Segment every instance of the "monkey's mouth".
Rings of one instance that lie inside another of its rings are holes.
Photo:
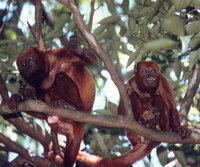
[[[148,77],[147,79],[147,83],[151,84],[155,82],[155,77]]]

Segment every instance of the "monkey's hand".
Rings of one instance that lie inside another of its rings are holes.
[[[159,126],[159,117],[160,115],[158,111],[157,112],[157,108],[150,106],[141,114],[141,115],[139,119],[140,122],[145,125],[152,128],[156,129],[160,129]]]
[[[20,86],[18,93],[19,95],[23,101],[26,100],[30,100],[31,99],[36,100],[37,99],[36,96],[36,92],[35,88],[28,84],[22,83],[21,81]]]
[[[179,127],[173,128],[173,131],[178,132],[178,133],[181,137],[183,140],[189,138],[191,135],[191,131],[188,127],[188,125],[183,125],[185,126],[181,126]]]
[[[11,99],[10,97],[7,103],[8,108],[12,111],[15,112],[17,111],[17,106],[22,100],[19,94],[13,94],[11,97]]]
[[[22,101],[30,99],[36,99],[36,95],[35,88],[31,87],[33,86],[27,85],[21,82],[20,85],[20,87],[17,94],[13,94],[9,99],[7,103],[8,108],[14,113],[17,112],[17,107]],[[8,118],[16,117],[21,116],[22,116],[21,113],[17,113],[19,114],[8,114],[7,118],[5,115],[6,120]]]

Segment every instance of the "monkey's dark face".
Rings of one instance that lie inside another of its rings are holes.
[[[17,60],[17,64],[18,68],[19,71],[21,76],[30,84],[35,87],[37,87],[39,86],[46,75],[46,65],[45,58],[42,52],[35,48],[28,48],[20,55],[19,56]]]
[[[157,66],[154,62],[150,61],[142,61],[142,63],[140,63],[137,65],[137,69],[136,76],[138,80],[138,86],[144,91],[153,91],[157,90],[158,84],[159,86],[160,75],[159,70]]]

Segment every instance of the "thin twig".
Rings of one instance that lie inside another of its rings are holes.
[[[91,8],[90,16],[88,26],[89,31],[91,32],[93,22],[94,12],[95,11],[94,8],[95,4],[95,0],[91,0],[90,8]]]
[[[43,42],[42,35],[42,27],[41,29],[42,25],[41,27],[42,23],[42,15],[43,7],[41,1],[42,0],[35,0],[35,21],[36,19],[35,24],[35,29],[28,23],[30,22],[27,22],[30,30],[33,36],[35,41],[39,47],[40,49],[40,50],[44,51],[45,49],[44,40]]]
[[[0,28],[0,34],[1,34],[4,27],[7,21],[9,11],[10,5],[10,1],[8,1],[7,5],[5,11],[6,9],[6,18],[1,27]]]

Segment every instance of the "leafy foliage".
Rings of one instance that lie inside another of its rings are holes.
[[[99,21],[94,23],[92,29],[92,33],[110,57],[118,70],[122,79],[126,81],[132,73],[128,67],[137,62],[143,59],[155,60],[159,65],[162,73],[167,77],[174,89],[178,106],[183,98],[194,65],[200,60],[200,14],[199,12],[200,4],[199,0],[173,0],[169,1],[157,0],[106,0],[104,1],[96,1],[95,7],[94,22],[101,10],[105,14]],[[25,48],[36,45],[25,21],[22,28],[18,25],[22,22],[20,14],[25,7],[33,4],[21,0],[17,0],[4,8],[0,8],[0,25],[3,29],[0,35],[0,69],[2,77],[10,93],[16,93],[18,89],[18,82],[23,79],[18,74],[15,63],[17,57]],[[46,49],[58,47],[62,47],[60,40],[62,36],[69,38],[70,34],[77,33],[81,43],[84,46],[88,46],[87,42],[75,24],[71,12],[58,2],[47,1],[43,1],[46,15],[43,19],[42,31]],[[88,152],[96,153],[100,153],[105,156],[116,155],[123,153],[130,147],[121,130],[112,130],[90,125],[88,125],[84,139],[85,144],[89,145]],[[177,147],[184,152],[186,158],[179,158],[181,154],[174,151],[175,156],[184,167],[186,159],[191,159],[195,162],[197,166],[200,165],[199,156],[200,147],[192,145]],[[99,63],[95,68],[91,66],[91,70],[96,81],[98,93],[102,91],[108,78],[101,74],[105,69],[104,65],[99,59]],[[189,123],[195,127],[199,127],[200,120],[198,120],[200,107],[200,96],[198,95],[199,89],[189,116],[190,121]],[[116,115],[117,106],[107,98],[101,106],[105,106],[95,112],[99,114]],[[3,134],[7,128],[11,128],[14,134],[19,135],[7,123],[0,119],[1,131]],[[163,155],[159,152],[158,156],[162,165],[170,161],[159,157],[167,156],[169,151],[165,147]],[[79,0],[77,3],[81,9],[89,6],[90,1]],[[88,9],[86,13],[84,10],[83,18],[86,23],[89,22],[89,17],[91,10]],[[7,1],[4,0],[0,3],[7,4]],[[129,59],[124,63],[123,58]]]

